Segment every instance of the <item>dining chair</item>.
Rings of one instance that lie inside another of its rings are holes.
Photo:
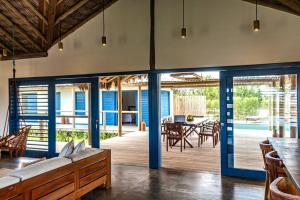
[[[200,129],[198,141],[198,146],[204,142],[205,141],[207,141],[208,137],[212,137],[213,145],[213,149],[217,145],[218,139],[219,138],[220,126],[218,122],[214,121],[215,122],[208,122],[201,127]]]
[[[166,124],[168,121],[167,117],[166,119],[165,117],[162,121],[161,128],[161,134],[163,137],[163,142],[165,141],[166,133],[167,135],[166,128]]]
[[[286,173],[284,171],[284,165],[282,160],[278,155],[276,151],[271,151],[265,155],[266,164],[266,168],[268,175],[268,181],[269,179],[268,185],[270,185],[273,181],[279,177],[286,177]]]
[[[273,200],[300,200],[300,195],[296,188],[295,187],[288,178],[282,177],[280,177],[276,179],[270,184],[270,199]]]
[[[166,149],[168,152],[169,145],[171,149],[177,142],[180,142],[180,150],[182,153],[182,149],[186,147],[185,134],[185,130],[182,123],[166,123],[165,127],[166,129]]]
[[[259,144],[260,146],[261,151],[262,153],[264,164],[264,168],[267,172],[266,156],[266,154],[272,151],[273,151],[273,147],[270,143],[269,140],[265,140],[263,141]],[[269,177],[269,173],[266,173],[265,186],[265,194],[264,199],[267,200],[269,195],[269,186],[270,182]]]

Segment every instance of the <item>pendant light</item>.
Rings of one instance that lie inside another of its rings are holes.
[[[102,5],[103,8],[102,13],[102,32],[103,30],[102,35],[102,46],[106,46],[107,44],[107,42],[105,34],[105,12],[104,14],[105,9],[105,5],[104,0],[101,2],[103,2]]]
[[[62,37],[61,30],[61,21],[59,24],[59,40],[58,45],[59,51],[63,51],[63,45],[62,39],[61,35]]]
[[[185,27],[185,0],[182,0],[182,10],[183,8],[182,12],[183,16],[182,14],[182,25],[181,34],[181,38],[185,39],[187,36],[187,31]]]
[[[2,53],[3,57],[7,57],[8,55],[8,51],[5,47],[2,51]]]
[[[256,18],[253,23],[253,28],[255,32],[258,32],[260,29],[260,21],[258,19],[258,13],[257,15],[258,11],[258,1],[256,0]]]

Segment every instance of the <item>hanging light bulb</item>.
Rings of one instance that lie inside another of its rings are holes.
[[[187,36],[187,31],[185,27],[185,0],[181,0],[183,1],[182,4],[182,9],[183,7],[182,14],[183,14],[182,17],[182,25],[181,34],[181,38],[185,39]]]
[[[59,51],[63,51],[63,43],[61,39],[62,39],[61,34],[62,36],[61,31],[61,23],[60,21],[59,28],[59,38],[58,47]]]
[[[102,45],[103,47],[107,45],[107,40],[105,34],[105,12],[104,14],[105,7],[104,0],[102,2],[102,9],[103,7],[102,14],[102,32],[103,30],[102,35]]]
[[[106,41],[106,36],[102,36],[102,46],[106,46],[107,42]]]
[[[2,51],[2,53],[3,57],[7,57],[8,55],[8,50],[4,48]]]
[[[256,18],[253,22],[253,28],[255,32],[258,32],[260,29],[260,21],[258,20],[258,16],[257,12],[258,14],[257,8],[258,10],[258,4],[257,0],[256,1]]]

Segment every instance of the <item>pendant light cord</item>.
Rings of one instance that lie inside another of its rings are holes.
[[[16,38],[15,31],[15,24],[13,24],[13,28],[12,32],[13,36],[12,47],[13,61],[12,65],[13,63],[13,79],[15,79],[16,69],[16,64],[15,49],[15,36]]]
[[[257,15],[258,11],[258,0],[256,0],[256,21],[258,18],[258,13]]]
[[[59,39],[60,43],[62,39],[61,35],[62,37],[61,25],[61,21],[59,24]]]
[[[103,33],[103,37],[105,34],[105,13],[104,15],[105,7],[105,1],[103,0],[102,3],[103,1],[102,5],[103,3],[102,7],[103,6],[102,12],[103,18],[102,19]]]
[[[185,0],[183,0],[182,4],[183,3],[182,7],[183,9],[183,14],[182,18],[183,22],[182,20],[183,24],[183,28],[185,28]]]

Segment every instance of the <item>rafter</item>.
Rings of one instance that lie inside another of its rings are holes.
[[[0,19],[4,20],[7,23],[12,26],[15,25],[16,31],[19,33],[27,40],[37,49],[40,51],[42,51],[42,48],[37,44],[35,43],[37,42],[33,41],[31,37],[27,35],[27,33],[17,25],[13,23],[13,22],[4,15],[1,12],[0,15]]]
[[[46,40],[45,36],[30,22],[29,22],[27,18],[22,15],[24,14],[22,14],[7,0],[1,0],[4,5],[5,3],[5,6],[11,10],[14,14],[18,16],[18,18],[20,18],[23,22],[27,24],[33,32],[43,39]]]
[[[10,53],[12,53],[12,50],[9,48],[11,47],[9,47],[1,41],[0,42],[0,46],[3,48],[8,49],[6,50]]]
[[[58,0],[57,5],[58,5],[64,1],[65,0]]]
[[[44,23],[47,25],[48,25],[48,21],[47,20],[44,16],[44,15],[41,14],[28,0],[23,0],[24,4],[30,8],[33,13],[34,11],[34,14],[38,16],[43,22]]]
[[[56,10],[57,0],[51,0],[49,1],[48,16],[48,29],[47,42],[48,48],[50,48],[53,40],[54,30],[55,24]]]
[[[56,24],[60,23],[63,20],[73,13],[86,4],[89,0],[82,0],[80,1],[69,9],[64,13],[60,16],[58,17],[55,23]]]
[[[300,14],[300,1],[296,0],[279,0],[279,2],[280,2],[284,5],[295,11],[299,14]]]
[[[34,58],[47,57],[48,55],[48,53],[46,52],[38,52],[34,53],[30,53],[18,54],[13,58],[12,56],[2,57],[2,60],[8,60],[17,59],[15,60],[23,59]]]
[[[15,40],[15,44],[19,47],[25,52],[27,53],[29,52],[28,49],[27,49],[22,45],[24,44],[22,44],[11,36],[11,34],[6,31],[6,30],[1,27],[0,28],[0,32],[3,34],[12,41]]]
[[[95,17],[96,16],[103,11],[101,10],[103,9],[97,9],[96,11],[92,13],[82,21],[76,25],[74,26],[62,35],[62,39],[64,38],[75,31],[76,30],[88,21]],[[112,0],[108,2],[105,5],[105,9],[107,9],[109,7],[118,0]],[[53,44],[52,45],[52,46],[56,44],[58,42],[59,38],[57,38]]]
[[[295,11],[281,4],[277,4],[269,0],[258,0],[258,4],[263,6],[271,8],[285,12],[299,16],[300,16],[300,13],[298,13]],[[256,0],[241,0],[243,1],[255,4],[256,2]]]

